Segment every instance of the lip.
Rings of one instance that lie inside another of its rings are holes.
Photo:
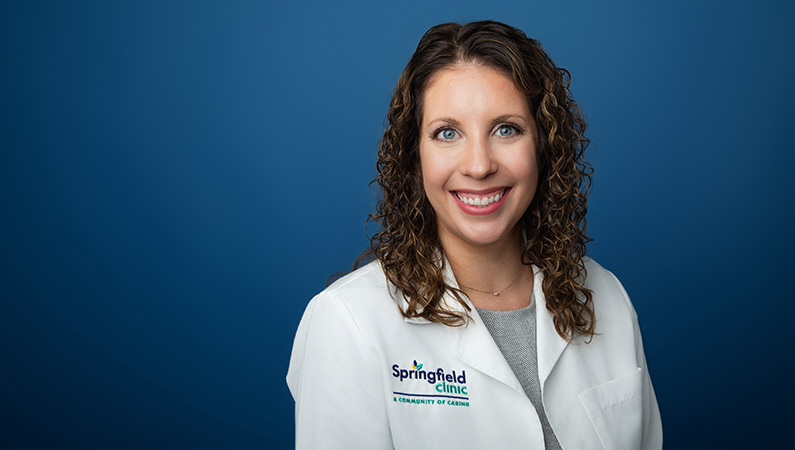
[[[466,190],[460,189],[452,191],[465,194],[469,194],[479,196],[484,196],[488,194],[496,194],[504,191],[509,188],[506,186],[501,186],[497,187],[489,188],[477,190]]]
[[[511,187],[502,187],[500,188],[494,188],[479,190],[462,190],[450,191],[450,193],[457,205],[466,213],[472,215],[488,215],[498,210],[504,203],[505,199],[511,191]],[[500,192],[504,192],[499,200],[494,202],[484,207],[482,206],[475,206],[464,203],[457,195],[459,192],[463,194],[468,194],[482,196],[489,194],[496,194]]]

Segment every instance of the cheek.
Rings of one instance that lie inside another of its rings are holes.
[[[533,145],[528,147],[519,152],[516,153],[516,157],[507,163],[521,179],[530,180],[536,184],[537,182],[539,174],[539,169],[537,161],[537,152]]]
[[[431,158],[422,158],[422,164],[420,173],[422,178],[422,186],[427,204],[435,217],[439,217],[439,212],[444,210],[446,192],[445,187],[448,179],[444,164],[440,164],[444,160]]]
[[[444,168],[441,164],[442,160],[432,154],[421,154],[420,169],[424,188],[429,197],[432,195],[433,191],[443,186],[445,181]]]

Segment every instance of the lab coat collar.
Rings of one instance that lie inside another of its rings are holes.
[[[447,310],[462,313],[467,313],[465,307],[452,295],[448,292],[444,296],[442,300]],[[443,265],[443,273],[446,284],[457,289],[459,287],[446,256],[442,255],[441,262]],[[402,311],[406,311],[408,307],[408,303],[406,299],[395,286],[390,283],[390,288],[392,291],[392,297],[396,299]],[[434,323],[423,317],[406,317],[405,321],[409,323],[418,324],[430,324]],[[463,297],[470,309],[474,310],[474,308],[467,298]]]
[[[537,267],[533,265],[534,275],[534,297],[536,301],[536,330],[537,351],[538,373],[542,392],[546,381],[565,348],[570,343],[559,335],[555,327],[552,315],[546,306],[546,299],[543,290],[543,272]]]
[[[456,328],[457,340],[454,351],[457,357],[474,368],[510,386],[518,391],[523,392],[519,382],[469,299],[464,296],[464,300],[471,309],[469,313],[472,321],[464,327]],[[556,331],[551,313],[546,309],[546,301],[543,289],[543,272],[533,264],[534,282],[533,294],[536,301],[536,333],[538,372],[542,393],[544,384],[568,343]],[[466,312],[465,308],[449,293],[445,295],[444,300],[450,311]],[[457,282],[448,261],[444,258],[444,274],[448,285],[458,288]],[[405,318],[407,323],[420,324],[432,324],[427,319],[419,317]],[[408,304],[399,293],[397,297],[401,307],[405,308]]]

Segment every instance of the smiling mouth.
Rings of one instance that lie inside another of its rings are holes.
[[[457,191],[454,192],[457,198],[467,205],[478,207],[484,207],[489,205],[500,200],[507,192],[509,188],[502,189],[502,191],[492,195],[481,196],[470,194],[463,194]]]

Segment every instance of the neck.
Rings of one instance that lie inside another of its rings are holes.
[[[448,261],[459,285],[468,295],[474,306],[479,308],[503,310],[508,309],[517,309],[528,305],[532,288],[532,270],[521,262],[523,247],[521,236],[518,231],[513,237],[488,245],[471,245],[459,240],[445,239],[440,235],[441,243]],[[496,296],[492,293],[500,291],[500,295]],[[528,293],[528,278],[530,282]]]

